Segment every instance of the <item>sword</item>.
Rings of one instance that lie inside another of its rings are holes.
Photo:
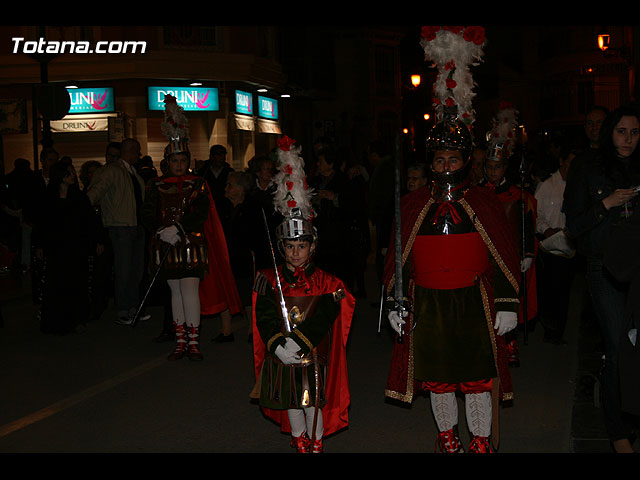
[[[173,249],[173,245],[169,245],[162,258],[150,282],[146,292],[139,306],[133,319],[131,325],[134,329],[136,325],[145,303],[148,296],[168,256]]]
[[[525,217],[526,213],[525,198],[525,182],[526,168],[524,148],[523,146],[522,158],[520,167],[521,183],[521,245],[521,262],[525,259],[526,251],[526,221]],[[524,333],[523,335],[524,345],[528,345],[528,333],[527,324],[528,320],[527,303],[527,281],[526,277],[527,273],[526,271],[521,274],[522,294],[522,303],[523,317]]]
[[[394,193],[395,221],[394,244],[395,274],[394,297],[394,308],[400,316],[400,318],[404,318],[403,313],[408,310],[404,297],[402,271],[402,246],[401,217],[401,182],[400,165],[401,161],[400,154],[400,144],[399,135],[397,135],[395,145],[395,189]],[[400,332],[397,337],[397,342],[403,344],[404,336],[402,328],[400,328]]]
[[[292,329],[289,318],[288,310],[287,309],[277,268],[277,264],[270,233],[268,223],[264,209],[262,209],[262,214],[264,222],[270,249],[272,260],[273,261],[276,284],[280,306],[281,312],[283,317],[284,323],[285,333],[291,333]]]

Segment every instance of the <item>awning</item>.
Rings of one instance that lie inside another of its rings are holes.
[[[261,119],[260,118],[257,120],[258,128],[259,133],[282,134],[281,129],[279,123],[276,121]]]
[[[117,117],[117,114],[80,114],[68,115],[60,120],[51,121],[50,124],[51,131],[55,133],[71,133],[84,132],[107,131],[109,130],[109,117]]]
[[[240,130],[255,131],[255,123],[253,117],[238,114],[234,114],[235,125],[236,129]]]

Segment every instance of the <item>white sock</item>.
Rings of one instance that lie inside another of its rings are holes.
[[[313,432],[313,426],[315,411],[315,407],[305,407],[307,430],[310,439],[312,438]],[[318,411],[315,432],[315,439],[319,440],[323,438],[323,419],[322,410],[320,407]]]
[[[483,393],[465,394],[465,406],[468,428],[473,435],[485,437],[489,437],[491,432],[492,411],[491,392],[481,392]]]
[[[173,318],[178,325],[185,322],[190,326],[200,326],[199,278],[193,277],[179,279],[172,279],[167,281],[171,291],[171,299]]]
[[[295,437],[299,437],[306,432],[306,423],[305,414],[302,409],[289,409],[287,410],[290,426],[291,424],[291,434]]]
[[[455,392],[441,393],[430,392],[431,406],[438,430],[441,432],[447,431],[453,428],[458,422],[458,407]]]

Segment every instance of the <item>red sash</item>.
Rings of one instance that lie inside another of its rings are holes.
[[[416,237],[412,252],[413,258],[415,283],[421,287],[433,289],[456,289],[470,286],[476,283],[478,275],[486,271],[488,264],[488,255],[487,248],[478,232],[473,233],[445,235],[421,235]]]

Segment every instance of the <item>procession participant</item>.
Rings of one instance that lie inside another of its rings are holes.
[[[469,178],[472,142],[469,127],[474,120],[469,89],[457,89],[437,79],[435,91],[441,105],[453,105],[437,109],[438,123],[428,134],[427,147],[431,157],[432,181],[430,186],[404,195],[401,207],[401,257],[397,258],[393,248],[389,248],[384,277],[387,293],[392,294],[396,281],[401,281],[408,309],[392,309],[387,316],[391,326],[398,334],[398,340],[394,345],[385,394],[389,398],[408,403],[420,392],[429,392],[432,410],[439,433],[436,439],[436,451],[453,453],[464,451],[458,430],[457,391],[464,393],[467,426],[471,434],[469,452],[491,452],[498,443],[497,408],[499,400],[512,400],[513,394],[503,335],[517,325],[518,285],[516,277],[518,263],[512,232],[507,228],[504,210],[494,194],[483,188],[471,185]],[[450,27],[458,30],[436,27],[423,27],[423,45],[427,59],[435,59],[442,77],[446,65],[448,77],[458,84],[472,85],[463,59],[456,57],[450,47],[470,58],[480,59],[485,31],[479,27]],[[401,279],[396,276],[395,269],[402,266]],[[391,299],[396,305],[405,299]]]
[[[273,269],[261,270],[256,277],[253,295],[253,330],[255,373],[260,386],[259,401],[262,412],[280,425],[281,431],[291,433],[291,446],[301,453],[318,453],[323,451],[323,438],[347,427],[350,396],[347,374],[346,348],[355,302],[342,280],[314,266],[312,258],[318,241],[316,231],[312,224],[313,212],[309,198],[311,192],[306,183],[300,149],[293,145],[294,141],[285,136],[278,143],[279,173],[275,180],[278,187],[274,196],[274,203],[285,219],[276,229],[277,245],[284,257],[284,264],[278,266]]]
[[[526,289],[526,303],[522,297],[525,293],[521,287],[519,325],[525,325],[525,304],[527,320],[535,319],[538,315],[535,259],[538,251],[538,244],[536,236],[537,207],[535,198],[527,191],[512,184],[506,176],[509,161],[513,154],[517,139],[516,135],[518,124],[517,120],[518,112],[509,102],[501,102],[499,111],[493,121],[492,128],[488,133],[488,148],[484,165],[486,181],[480,183],[496,193],[505,210],[509,226],[513,230],[521,263],[521,271],[524,278],[523,285]],[[515,329],[506,335],[510,366],[520,366],[519,348]]]
[[[167,281],[171,291],[171,301],[176,340],[176,346],[168,360],[178,360],[186,356],[191,360],[203,360],[199,345],[201,314],[211,314],[226,310],[240,312],[241,304],[230,266],[227,247],[214,203],[205,180],[201,177],[189,174],[190,154],[188,144],[188,124],[181,107],[177,105],[175,97],[167,95],[165,99],[165,120],[162,125],[163,132],[170,140],[164,151],[167,170],[162,176],[149,182],[142,211],[142,217],[145,227],[156,234],[152,237],[150,269],[161,268],[159,279]]]

